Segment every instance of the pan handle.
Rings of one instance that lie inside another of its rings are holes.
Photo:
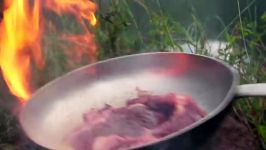
[[[266,96],[266,83],[258,83],[256,84],[247,84],[241,85],[237,87],[236,95],[239,97],[248,96]]]

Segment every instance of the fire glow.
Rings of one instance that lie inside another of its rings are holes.
[[[94,15],[96,8],[96,4],[89,0],[48,0],[44,1],[40,0],[36,0],[32,1],[28,0],[5,0],[4,5],[3,18],[0,25],[0,67],[4,78],[11,93],[15,95],[20,100],[23,102],[28,100],[32,94],[30,83],[31,77],[31,65],[33,61],[40,70],[45,66],[41,48],[41,41],[43,34],[42,22],[46,20],[42,16],[42,6],[47,8],[52,11],[56,12],[59,16],[64,13],[68,13],[74,15],[79,23],[83,26],[85,26],[84,20],[88,21],[93,26],[95,26],[97,21]],[[90,59],[95,59],[96,55],[96,47],[91,34],[88,29],[84,35],[70,35],[72,42],[81,42],[83,37],[86,42],[85,44],[91,44],[87,47],[92,47],[88,53]]]

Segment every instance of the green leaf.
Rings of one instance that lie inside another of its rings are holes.
[[[266,22],[266,13],[265,11],[261,17],[261,20],[265,22]]]
[[[259,125],[258,128],[259,133],[263,139],[264,142],[266,142],[266,125]]]

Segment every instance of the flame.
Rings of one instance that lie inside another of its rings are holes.
[[[78,62],[76,63],[81,63],[82,58],[83,54],[86,54],[87,58],[90,62],[94,62],[96,61],[97,53],[96,49],[97,49],[95,42],[94,42],[92,34],[88,33],[84,33],[86,34],[78,35],[64,35],[63,34],[62,39],[66,40],[71,43],[72,43],[73,46],[71,47],[66,47],[64,48],[68,56],[74,58],[68,62],[70,66],[74,66],[73,61],[73,60],[77,60]]]
[[[46,0],[46,7],[54,11],[58,14],[61,15],[64,13],[70,13],[76,16],[76,17],[82,25],[83,23],[83,19],[87,20],[91,25],[95,26],[97,23],[97,21],[95,15],[94,15],[97,8],[96,4],[89,0]]]
[[[69,66],[73,68],[74,65],[75,67],[75,63],[80,63],[82,59],[83,54],[87,55],[90,62],[92,62],[96,61],[96,55],[97,57],[96,49],[96,45],[93,39],[94,39],[92,34],[88,31],[86,24],[84,20],[88,22],[93,26],[96,26],[97,22],[96,18],[94,14],[95,14],[97,8],[96,4],[89,0],[46,0],[45,3],[46,7],[59,15],[66,13],[74,15],[76,19],[81,26],[83,28],[84,32],[83,34],[65,34],[61,35],[61,39],[65,40],[74,45],[74,47],[69,48],[71,47],[64,48],[65,52],[65,54],[71,58],[71,59],[72,60],[68,61]]]
[[[86,28],[84,20],[88,22],[93,26],[97,25],[97,21],[95,16],[96,4],[89,0],[44,0],[46,1],[38,0],[4,0],[4,4],[5,8],[3,14],[3,19],[0,24],[0,67],[5,81],[10,91],[22,102],[26,102],[31,96],[32,92],[30,84],[31,76],[31,65],[33,60],[38,68],[44,68],[44,61],[41,49],[42,30],[44,30],[41,21],[45,21],[41,14],[41,4],[60,15],[64,13],[69,13],[75,16],[77,20],[86,30],[85,35],[70,35],[67,39],[78,45],[75,49],[78,57],[80,56],[78,51],[77,51],[79,43],[88,44],[87,52],[91,60],[95,60],[96,56],[96,46],[93,40],[93,36]]]
[[[40,19],[39,10],[40,6],[38,1],[34,2],[34,5],[32,9],[30,9],[29,4],[24,0],[10,0],[5,2],[6,8],[3,13],[3,19],[0,25],[0,64],[4,79],[6,82],[11,92],[21,100],[24,101],[28,99],[31,95],[29,84],[30,67],[31,55],[34,56],[34,59],[39,67],[42,67],[44,63],[41,54],[39,42],[38,43],[41,32],[40,31]]]

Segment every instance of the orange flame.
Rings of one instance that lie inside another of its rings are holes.
[[[73,46],[64,48],[68,56],[74,58],[72,59],[80,61],[76,63],[81,63],[82,58],[83,54],[86,54],[88,59],[90,62],[94,62],[96,61],[97,53],[97,48],[95,42],[94,42],[92,34],[88,33],[86,33],[82,35],[63,35],[62,38],[68,41],[73,44]],[[73,61],[74,60],[71,60],[67,62],[70,66],[74,66]]]
[[[66,40],[71,43],[74,44],[74,47],[71,47],[71,52],[69,47],[65,48],[65,51],[66,55],[72,58],[74,58],[67,62],[71,66],[75,66],[74,63],[79,63],[82,59],[82,55],[85,54],[87,55],[90,62],[94,62],[96,59],[96,45],[93,39],[93,35],[89,32],[84,21],[84,20],[88,22],[93,26],[96,26],[97,22],[95,15],[94,15],[97,8],[96,4],[89,0],[46,0],[45,3],[46,7],[55,12],[59,15],[61,15],[64,13],[68,13],[74,15],[79,24],[83,27],[85,33],[79,35],[73,34],[67,34],[69,35],[64,34],[62,35],[62,39]],[[78,62],[73,62],[76,61]]]
[[[56,12],[57,14],[62,15],[62,13],[70,13],[76,16],[80,23],[82,22],[82,19],[84,19],[90,22],[91,25],[95,26],[97,22],[96,18],[94,14],[96,10],[97,7],[96,4],[89,0],[47,0],[46,2],[46,6],[50,9]]]
[[[9,88],[12,93],[23,101],[27,100],[31,95],[28,79],[30,74],[30,56],[33,55],[34,59],[37,63],[39,67],[43,66],[43,60],[41,56],[40,45],[39,46],[40,28],[39,3],[37,0],[31,10],[29,4],[24,0],[10,0],[5,2],[6,9],[3,13],[3,18],[2,22],[0,26],[0,64],[3,74],[3,76]]]
[[[30,84],[31,66],[31,61],[33,59],[39,69],[45,67],[40,44],[42,33],[41,19],[43,22],[45,18],[41,18],[41,8],[40,3],[41,2],[45,4],[44,6],[50,9],[60,15],[64,13],[69,13],[75,16],[80,24],[86,29],[84,20],[88,21],[91,25],[95,26],[97,22],[94,14],[96,10],[96,4],[89,0],[44,0],[46,1],[38,0],[4,0],[5,9],[3,13],[3,19],[0,25],[0,67],[2,71],[4,79],[6,82],[10,91],[23,102],[27,101],[31,97],[32,93]],[[71,35],[66,39],[68,39],[76,44],[83,42],[85,42],[90,45],[88,51],[90,57],[96,58],[96,46],[93,40],[92,35],[87,29],[85,35]]]

